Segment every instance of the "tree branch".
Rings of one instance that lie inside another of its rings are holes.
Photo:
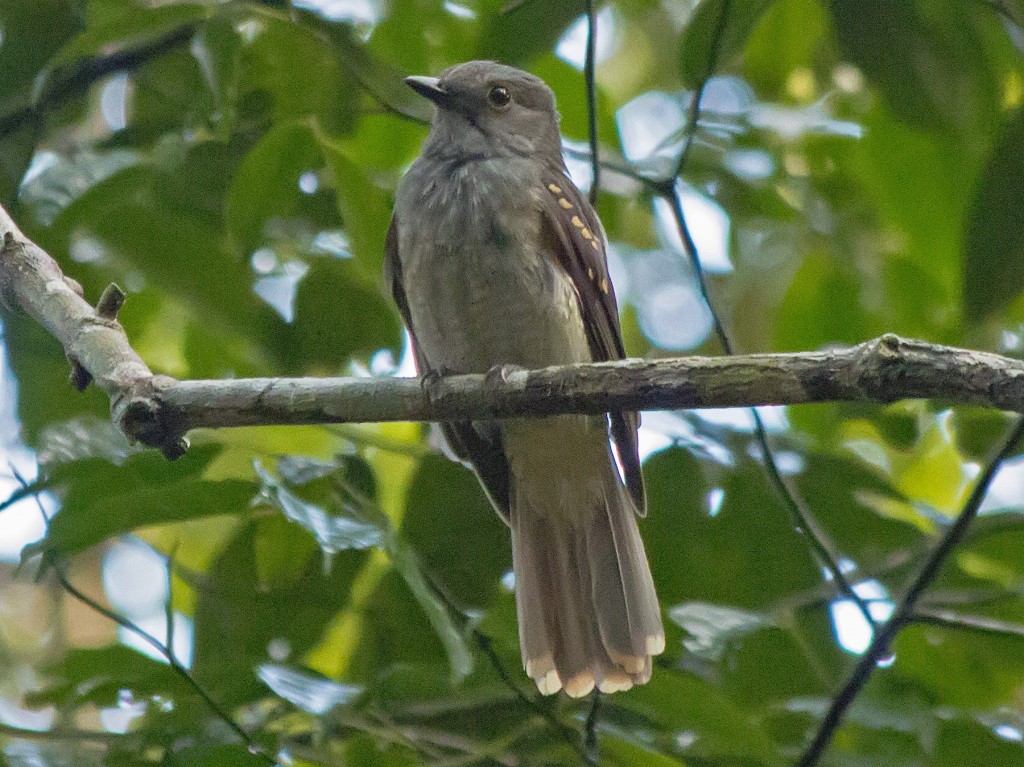
[[[0,296],[8,305],[22,307],[62,344],[70,360],[110,396],[113,420],[130,439],[158,448],[173,458],[184,451],[183,435],[190,429],[238,426],[399,421],[430,421],[636,410],[783,405],[846,401],[885,403],[907,398],[930,398],[1024,412],[1024,362],[990,353],[929,344],[889,335],[853,347],[801,353],[639,360],[510,371],[504,376],[461,375],[428,380],[389,378],[296,378],[181,381],[153,374],[131,346],[117,319],[101,315],[80,296],[80,289],[41,248],[28,241],[0,207]],[[102,307],[108,312],[116,303],[109,294]]]
[[[126,435],[147,445],[161,447],[169,457],[180,456],[185,448],[181,440],[183,432],[175,433],[164,420],[165,412],[154,394],[163,380],[154,375],[131,346],[115,315],[123,297],[118,289],[108,288],[96,309],[87,303],[77,282],[65,276],[55,260],[25,237],[4,209],[0,206],[0,303],[22,308],[62,344],[71,366],[71,380],[81,390],[92,380],[110,397],[113,420]]]
[[[600,183],[600,161],[598,143],[596,81],[595,83],[597,20],[594,5],[594,0],[584,0],[584,7],[587,20],[587,32],[584,71],[585,85],[587,101],[588,135],[592,176],[589,199],[592,204],[596,204],[599,193]]]

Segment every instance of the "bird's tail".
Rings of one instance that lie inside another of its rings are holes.
[[[623,487],[605,440],[603,461],[575,461],[576,476],[561,475],[552,465],[526,467],[513,464],[511,507],[512,542],[521,651],[526,672],[536,682],[541,693],[552,694],[563,688],[572,697],[582,697],[596,687],[603,692],[621,691],[650,680],[653,656],[664,651],[665,640],[656,594],[637,525],[634,506]]]

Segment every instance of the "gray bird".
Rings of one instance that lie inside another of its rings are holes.
[[[510,364],[527,368],[618,359],[624,356],[616,302],[607,267],[604,232],[594,210],[570,180],[563,160],[554,95],[542,79],[495,62],[473,61],[448,68],[439,78],[409,77],[406,82],[438,107],[422,152],[399,185],[387,240],[385,276],[410,334],[419,373],[488,373]],[[440,425],[453,452],[473,467],[497,512],[511,528],[519,635],[524,668],[544,695],[563,689],[571,696],[624,690],[650,680],[653,657],[665,649],[660,610],[635,517],[647,511],[638,451],[636,413],[616,413],[609,417],[569,416],[452,422]],[[614,440],[621,476],[608,438]]]

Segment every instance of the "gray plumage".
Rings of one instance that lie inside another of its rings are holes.
[[[535,367],[624,357],[614,294],[608,276],[602,229],[594,211],[568,178],[562,158],[554,96],[544,82],[528,73],[491,62],[470,62],[447,69],[439,78],[409,78],[407,83],[438,106],[426,143],[398,189],[387,248],[387,279],[412,338],[419,371],[485,373],[500,365]],[[660,612],[635,517],[647,509],[637,449],[637,414],[627,413],[604,417],[573,416],[441,424],[452,450],[475,469],[494,506],[511,527],[521,650],[525,669],[545,695],[561,689],[578,698],[596,687],[610,693],[650,679],[652,657],[665,649]],[[623,483],[609,441],[611,436],[622,468]]]

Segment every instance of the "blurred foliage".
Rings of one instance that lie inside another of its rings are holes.
[[[4,315],[4,350],[17,384],[18,438],[38,455],[41,487],[59,508],[44,539],[26,550],[24,570],[41,581],[0,573],[0,723],[66,731],[64,739],[17,738],[0,728],[0,764],[243,765],[262,764],[173,668],[120,642],[82,643],[55,605],[36,634],[18,622],[20,600],[55,599],[47,566],[75,564],[114,607],[133,615],[122,591],[144,573],[114,567],[126,543],[169,560],[158,568],[155,637],[170,644],[203,690],[284,764],[576,764],[581,758],[575,735],[587,713],[586,703],[535,698],[520,668],[507,534],[469,472],[439,455],[427,429],[410,424],[196,433],[191,451],[177,463],[129,446],[106,424],[107,403],[97,391],[74,394],[60,348],[22,315]],[[186,378],[391,373],[402,354],[401,327],[378,282],[392,193],[423,138],[430,109],[400,82],[474,57],[497,58],[540,73],[557,93],[568,140],[587,139],[579,4],[560,0],[364,0],[360,1],[4,0],[0,5],[0,202],[94,299],[111,280],[129,289],[122,324],[153,370]],[[676,167],[694,88],[710,76],[681,184],[720,315],[742,351],[803,350],[858,342],[886,331],[1019,355],[1024,347],[1024,3],[1011,0],[611,0],[602,9],[597,108],[603,156],[633,170],[603,173],[599,209],[610,236],[630,354],[719,353],[672,221],[646,178]],[[645,421],[657,451],[646,462],[651,514],[641,522],[670,637],[650,684],[603,700],[597,730],[603,765],[777,766],[796,759],[866,640],[765,477],[744,414],[653,413]],[[771,421],[780,462],[847,560],[851,576],[884,616],[936,535],[947,526],[1008,420],[999,413],[934,403],[793,407]],[[1024,765],[1024,656],[1020,634],[930,623],[909,626],[850,712],[823,765]],[[1024,462],[1012,461],[997,480],[985,512],[926,598],[927,605],[1010,628],[1024,624]],[[570,169],[586,185],[588,163],[572,150]]]

